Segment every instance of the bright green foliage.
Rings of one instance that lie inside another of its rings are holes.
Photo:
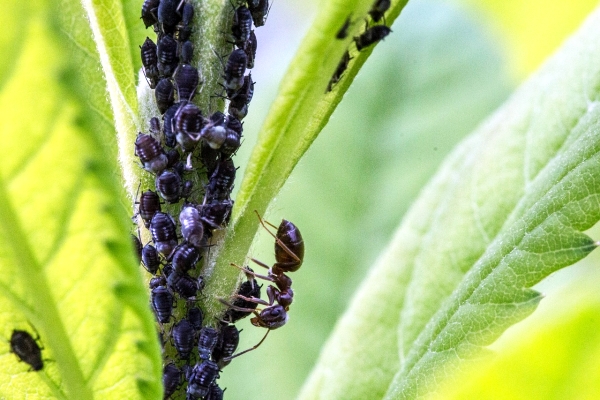
[[[581,259],[596,247],[594,241],[580,232],[591,227],[600,217],[598,198],[600,185],[594,177],[600,172],[599,109],[597,105],[600,71],[600,52],[596,46],[600,33],[596,28],[600,17],[597,12],[575,37],[498,111],[452,154],[409,212],[389,248],[371,272],[327,344],[316,369],[306,385],[302,398],[364,398],[369,393],[377,393],[390,370],[398,370],[393,379],[389,376],[386,398],[413,398],[431,391],[440,379],[451,374],[462,359],[478,356],[482,348],[494,341],[503,330],[531,313],[541,296],[529,288],[554,271]]]
[[[3,83],[0,93],[0,128],[3,134],[0,171],[0,292],[2,339],[0,382],[0,398],[66,398],[89,399],[93,397],[143,399],[160,396],[160,356],[148,300],[131,247],[120,179],[115,172],[116,156],[102,139],[115,131],[108,119],[104,85],[101,79],[93,86],[84,85],[85,79],[98,78],[96,65],[82,77],[78,69],[94,58],[93,49],[85,46],[89,41],[74,16],[83,14],[67,8],[61,9],[60,16],[44,2],[8,2],[2,6],[14,11],[12,18],[16,23],[18,40],[1,43],[3,58],[13,64],[3,70]],[[9,352],[8,340],[13,329],[24,329],[36,336],[34,329],[39,332],[46,367],[41,372],[28,372],[29,367]],[[72,22],[66,37],[59,29],[61,22]],[[76,45],[71,52],[67,43]]]

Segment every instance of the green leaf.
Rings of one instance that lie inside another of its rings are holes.
[[[374,267],[331,336],[301,398],[362,398],[372,390],[387,390],[386,398],[413,398],[428,393],[444,375],[450,375],[463,359],[479,356],[483,347],[493,342],[504,329],[533,312],[542,297],[530,287],[551,273],[586,256],[597,244],[582,232],[600,219],[598,199],[600,184],[595,178],[600,168],[599,109],[597,105],[600,71],[600,52],[596,46],[600,33],[597,28],[600,15],[596,12],[573,38],[495,114],[454,151],[408,213],[388,249]]]
[[[159,398],[161,369],[159,349],[147,294],[130,244],[128,218],[123,205],[123,193],[114,172],[116,158],[103,141],[109,125],[103,120],[105,108],[91,108],[87,103],[104,97],[105,88],[102,83],[87,88],[85,77],[78,72],[87,47],[81,46],[69,52],[64,43],[89,44],[84,30],[79,30],[72,8],[52,9],[43,2],[29,2],[28,12],[11,16],[23,21],[22,37],[18,47],[3,53],[12,56],[15,64],[0,91],[0,127],[4,135],[0,171],[0,303],[1,337],[9,339],[14,328],[39,332],[45,365],[42,371],[33,372],[4,346],[0,376],[0,398],[140,398]],[[60,20],[72,23],[66,27]],[[68,36],[58,31],[59,26]]]

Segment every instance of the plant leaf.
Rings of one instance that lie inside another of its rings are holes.
[[[329,340],[303,393],[303,398],[360,398],[373,384],[368,382],[376,375],[378,384],[387,383],[387,398],[414,398],[429,392],[443,375],[450,375],[462,359],[475,357],[506,328],[533,312],[541,296],[529,288],[551,273],[586,256],[597,244],[582,232],[600,219],[598,199],[600,184],[594,179],[600,168],[598,125],[600,110],[597,106],[600,72],[600,53],[595,45],[600,34],[596,28],[600,15],[597,11],[571,40],[494,115],[454,151],[411,209],[387,250],[376,264]],[[367,376],[362,371],[375,371]]]
[[[19,47],[3,53],[13,56],[15,64],[0,93],[1,128],[4,133],[0,171],[0,270],[2,338],[10,338],[13,328],[39,332],[45,366],[40,372],[33,372],[4,346],[0,376],[0,398],[67,398],[90,399],[94,397],[159,398],[161,391],[159,382],[161,373],[160,355],[153,320],[137,263],[132,254],[122,190],[114,172],[115,158],[103,140],[110,125],[105,122],[102,107],[93,109],[86,102],[104,97],[106,87],[101,83],[88,88],[78,70],[85,45],[70,53],[64,43],[86,44],[85,32],[77,29],[81,12],[70,14],[73,8],[52,8],[43,2],[30,2],[27,13],[11,16],[23,20],[22,40]],[[59,31],[59,17],[71,24],[66,37]]]

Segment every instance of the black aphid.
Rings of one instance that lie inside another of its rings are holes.
[[[216,329],[209,327],[203,327],[200,332],[198,343],[198,350],[200,359],[205,360],[209,360],[213,351],[217,344],[219,337],[219,333]]]
[[[142,258],[142,250],[143,246],[138,236],[131,234],[131,237],[133,244],[136,256],[138,260],[138,262],[141,262]]]
[[[179,219],[181,226],[181,233],[185,240],[195,247],[198,248],[202,247],[202,240],[204,233],[203,225],[198,211],[195,207],[188,205],[183,208],[179,215]]]
[[[163,129],[164,133],[165,145],[172,148],[177,144],[176,139],[176,135],[173,129],[172,121],[177,111],[180,107],[182,103],[176,103],[170,107],[166,110],[163,116]]]
[[[159,286],[165,286],[166,284],[166,280],[164,276],[157,276],[152,278],[151,278],[149,282],[149,287],[151,290],[154,289]]]
[[[149,129],[151,134],[155,137],[159,137],[161,133],[161,129],[160,120],[156,117],[152,117],[149,122]]]
[[[331,91],[334,85],[338,83],[347,68],[349,63],[351,59],[348,51],[346,51],[342,57],[333,75],[328,83],[327,92]]]
[[[254,68],[254,65],[257,48],[257,39],[253,29],[250,33],[249,39],[245,43],[244,50],[247,56],[247,68],[250,69]]]
[[[160,260],[159,255],[155,247],[150,244],[146,244],[142,250],[142,261],[144,266],[147,271],[153,275],[156,274],[160,266]]]
[[[235,49],[230,55],[227,61],[224,72],[224,85],[226,89],[235,91],[242,87],[244,80],[244,75],[247,63],[247,55],[243,49]]]
[[[377,25],[369,28],[359,36],[354,38],[356,46],[359,51],[365,48],[370,46],[386,37],[391,32],[390,28],[384,25]]]
[[[181,197],[186,201],[192,194],[194,186],[194,182],[190,180],[185,180],[187,181],[184,181],[181,193]]]
[[[182,185],[182,181],[180,175],[170,170],[165,170],[155,178],[156,188],[161,197],[169,203],[175,203],[179,201]]]
[[[180,50],[180,54],[179,58],[181,63],[184,64],[191,64],[192,62],[193,53],[194,49],[193,43],[191,41],[187,40],[181,44]]]
[[[202,310],[198,307],[193,307],[188,310],[188,313],[187,318],[190,323],[195,331],[200,331],[202,327],[203,321],[203,315]]]
[[[38,344],[36,339],[33,338],[29,332],[20,330],[13,330],[10,341],[10,351],[15,354],[20,360],[30,365],[32,371],[38,371],[44,368],[41,352],[41,348]]]
[[[150,230],[155,245],[158,251],[168,258],[177,245],[177,239],[175,223],[169,215],[161,212],[157,212],[152,219],[150,226]]]
[[[194,400],[199,399],[207,395],[209,391],[209,387],[212,385],[219,374],[218,366],[212,361],[206,360],[201,363],[196,364],[188,373],[186,377],[188,379],[187,396],[187,400]]]
[[[249,39],[252,26],[252,16],[250,10],[246,7],[242,5],[236,9],[234,14],[232,28],[232,32],[234,39],[235,44],[240,48],[245,48],[246,43]]]
[[[140,197],[139,202],[138,212],[140,216],[144,222],[145,226],[148,228],[152,219],[156,213],[161,211],[161,206],[160,199],[157,193],[149,190],[142,193]]]
[[[178,63],[178,59],[177,54],[178,45],[175,39],[170,35],[163,35],[158,41],[157,46],[158,68],[160,74],[165,77],[171,77]]]
[[[178,91],[179,101],[185,100],[188,101],[192,100],[192,99],[195,94],[199,81],[199,77],[198,70],[194,67],[188,64],[181,64],[177,69],[174,76],[175,83]]]
[[[249,1],[248,5],[251,12],[254,24],[257,27],[263,26],[265,24],[266,20],[269,10],[269,4],[268,0],[260,0],[256,1]]]
[[[336,34],[336,38],[341,40],[342,39],[346,38],[348,35],[348,30],[350,26],[351,22],[351,18],[349,15],[348,18],[347,18],[342,26]]]
[[[233,206],[233,201],[229,199],[218,202],[213,202],[196,207],[200,210],[200,218],[205,225],[211,230],[222,228],[228,224]]]
[[[144,23],[146,28],[147,28],[157,23],[158,21],[157,15],[158,11],[159,0],[145,0],[142,6],[141,14],[141,18]]]
[[[171,148],[173,149],[168,150],[166,154],[167,154],[168,164],[167,163],[167,168],[174,168],[181,160],[181,155],[177,149]]]
[[[261,286],[258,285],[257,280],[253,278],[243,282],[237,292],[240,295],[249,298],[260,298],[261,294]],[[226,311],[226,318],[232,323],[244,318],[251,314],[251,311],[242,311],[231,308]],[[254,310],[258,305],[257,303],[244,300],[240,298],[236,298],[232,305],[236,307],[250,310]],[[253,270],[247,268],[251,271]]]
[[[231,357],[235,352],[238,346],[240,337],[239,335],[239,331],[235,325],[227,325],[222,327],[219,336],[219,341],[212,354],[212,358],[216,361],[220,369],[222,369],[232,361],[226,358]]]
[[[140,46],[141,54],[141,59],[145,76],[151,88],[154,89],[159,81],[158,61],[157,54],[157,46],[148,36],[142,46]]]
[[[229,109],[228,110],[229,114],[241,121],[247,114],[248,110],[248,106],[253,97],[254,87],[254,82],[253,82],[250,74],[244,77],[244,83],[241,88],[234,93],[231,94],[230,99]]]
[[[369,13],[374,21],[377,22],[383,17],[386,11],[390,8],[391,2],[390,0],[375,0],[375,1],[370,10]]]
[[[174,346],[176,349],[180,358],[186,360],[189,358],[191,352],[194,348],[194,342],[195,332],[192,326],[187,319],[184,318],[173,326],[172,333],[171,332],[174,343]]]
[[[183,8],[181,12],[182,17],[181,22],[181,26],[179,29],[178,39],[182,42],[187,41],[191,35],[192,29],[191,24],[194,14],[194,10],[193,6],[189,3],[184,3]]]
[[[177,365],[170,363],[165,365],[163,369],[163,376],[162,378],[164,390],[163,398],[166,399],[170,397],[177,389],[180,386],[182,378],[182,374],[180,369],[175,366]]]
[[[200,288],[197,280],[193,278],[187,274],[175,271],[171,273],[167,279],[167,287],[174,292],[179,294],[183,298],[187,299],[191,299],[195,298]]]
[[[228,199],[233,188],[236,172],[236,168],[231,159],[225,159],[219,161],[218,165],[214,172],[210,176],[209,181],[206,187],[206,198],[211,201],[215,200],[218,201],[222,201]]]
[[[151,295],[151,302],[157,318],[160,323],[168,323],[172,315],[174,300],[173,296],[168,290],[165,286],[158,286],[152,290]]]
[[[173,264],[168,264],[164,266],[162,270],[162,273],[165,279],[165,286],[166,284],[166,279],[170,277],[174,272],[174,267],[171,265]]]
[[[177,247],[173,253],[172,257],[171,262],[173,266],[177,272],[182,273],[187,272],[187,271],[196,267],[196,263],[199,261],[200,255],[198,251],[195,247],[188,243],[182,243]]]
[[[173,33],[175,29],[181,18],[179,12],[178,14],[177,9],[180,3],[180,0],[161,0],[159,5],[157,14],[158,18],[161,28],[161,32],[168,33]]]
[[[184,150],[191,151],[197,146],[199,138],[204,123],[204,119],[200,110],[194,103],[185,103],[178,108],[172,120],[172,126],[177,142]]]
[[[170,79],[164,78],[157,83],[155,90],[155,95],[156,103],[160,113],[164,114],[169,107],[173,105],[174,101],[174,87]]]
[[[139,133],[134,144],[135,151],[135,155],[139,157],[145,169],[150,172],[157,173],[163,170],[166,166],[168,161],[163,149],[159,142],[150,135]]]

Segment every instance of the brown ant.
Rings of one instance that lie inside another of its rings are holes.
[[[298,228],[292,223],[284,219],[278,227],[262,219],[255,210],[261,224],[275,239],[275,255],[276,263],[271,267],[255,259],[251,260],[258,265],[269,270],[267,275],[258,274],[234,264],[230,264],[241,270],[249,277],[259,278],[272,282],[277,286],[269,285],[267,289],[268,301],[253,297],[248,297],[238,294],[234,297],[245,301],[266,306],[263,310],[258,310],[235,306],[222,299],[220,301],[231,309],[238,311],[254,313],[255,317],[251,318],[251,322],[254,326],[267,328],[267,332],[260,342],[251,348],[227,358],[223,360],[228,361],[257,348],[262,344],[271,330],[281,327],[287,323],[289,307],[293,300],[292,280],[283,272],[293,272],[298,270],[302,264],[304,255],[304,242]],[[277,229],[276,235],[269,230],[268,225]]]

